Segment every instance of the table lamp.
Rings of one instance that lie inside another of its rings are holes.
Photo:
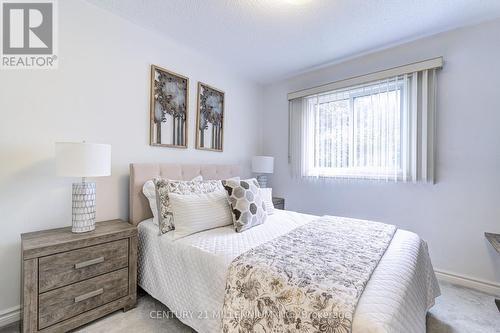
[[[254,156],[252,159],[252,172],[259,174],[257,177],[257,180],[261,188],[267,188],[267,174],[272,174],[274,165],[274,158],[270,156]]]
[[[82,177],[81,183],[72,183],[72,232],[77,233],[81,233],[91,231],[95,229],[96,203],[96,183],[86,181],[87,177],[111,176],[111,145],[105,144],[96,144],[83,142],[79,143],[61,142],[55,143],[56,153],[56,168],[58,176],[69,177]]]

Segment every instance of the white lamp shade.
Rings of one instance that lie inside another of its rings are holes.
[[[107,176],[111,175],[111,145],[105,144],[81,143],[58,142],[56,145],[56,165],[57,175],[67,177],[94,177]]]
[[[273,173],[274,165],[274,158],[270,156],[254,156],[252,159],[252,171],[255,173]]]

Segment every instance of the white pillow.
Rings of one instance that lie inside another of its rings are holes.
[[[226,195],[225,191],[216,191],[214,192],[199,194],[184,194],[170,193],[169,196],[170,205],[175,222],[174,239],[178,239],[201,231],[230,225],[233,224],[231,210]]]
[[[263,200],[264,201],[265,209],[268,215],[270,215],[274,213],[274,207],[272,199],[272,188],[260,188],[260,193]]]
[[[143,194],[145,195],[149,202],[150,208],[152,212],[153,216],[153,220],[154,224],[158,225],[159,224],[158,219],[158,213],[155,184],[153,180],[149,180],[143,184]],[[203,177],[200,175],[192,179],[192,181],[203,181]]]

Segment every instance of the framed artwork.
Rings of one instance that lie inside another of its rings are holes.
[[[224,92],[201,82],[198,82],[198,101],[197,110],[196,133],[196,148],[198,149],[222,152],[223,148],[224,122],[224,110],[225,96]]]
[[[189,78],[172,72],[158,66],[151,65],[151,85],[150,108],[150,145],[155,146],[182,148],[187,148],[187,133],[189,90]]]

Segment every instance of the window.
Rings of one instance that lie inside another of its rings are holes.
[[[307,89],[289,94],[289,160],[293,177],[307,180],[350,179],[366,179],[421,182],[434,182],[434,144],[436,87],[437,82],[436,71],[443,65],[442,57],[425,61]]]
[[[401,152],[402,119],[404,88],[403,78],[396,78],[383,82],[330,92],[325,94],[307,97],[306,99],[307,135],[307,149],[311,154],[306,162],[308,175],[314,176],[331,177],[377,178],[382,177],[401,177],[402,173]]]

